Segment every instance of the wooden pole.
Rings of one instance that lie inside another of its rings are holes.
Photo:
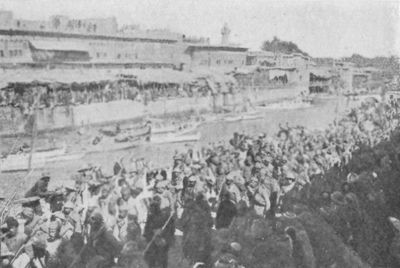
[[[36,109],[34,106],[33,111],[32,119],[33,117],[32,134],[30,148],[31,149],[30,152],[28,163],[28,171],[29,173],[32,167],[32,162],[34,147],[35,140],[37,133],[37,122]]]

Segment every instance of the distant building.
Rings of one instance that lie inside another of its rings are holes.
[[[200,66],[220,68],[234,68],[246,64],[246,49],[231,45],[217,46],[212,46],[208,38],[187,37],[182,34],[172,32],[166,29],[143,30],[137,25],[129,25],[118,29],[116,18],[71,19],[65,16],[53,16],[47,21],[30,21],[14,18],[11,11],[0,11],[0,67],[5,67],[18,65],[37,66],[59,65],[84,66],[90,67],[95,66],[111,66],[115,65],[129,67],[166,67],[179,69]],[[229,42],[229,28],[225,25],[222,31],[222,38],[225,42]]]
[[[192,45],[188,46],[185,52],[190,56],[190,69],[203,68],[203,67],[210,68],[227,69],[229,70],[243,66],[246,64],[247,48],[226,46],[202,46]]]

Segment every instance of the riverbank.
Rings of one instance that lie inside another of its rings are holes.
[[[88,125],[93,126],[133,120],[148,116],[156,117],[179,113],[194,111],[198,112],[203,111],[212,112],[226,108],[251,103],[255,105],[264,102],[278,102],[287,99],[296,98],[305,88],[293,85],[284,86],[286,87],[258,90],[241,90],[234,94],[227,93],[200,97],[163,98],[145,103],[137,101],[123,100],[83,105],[67,106],[59,106],[52,108],[36,109],[36,126],[38,131],[46,131],[67,129],[71,129]],[[18,108],[6,107],[0,107],[0,136],[8,136],[24,133],[29,117],[23,115]]]
[[[105,152],[85,155],[82,159],[65,162],[56,162],[46,166],[43,170],[35,170],[29,178],[23,179],[26,172],[12,173],[4,173],[0,174],[4,187],[1,188],[0,194],[7,195],[10,189],[13,190],[19,187],[26,189],[31,186],[34,182],[33,178],[37,178],[43,171],[48,171],[53,175],[52,185],[62,185],[64,181],[69,179],[71,175],[71,170],[76,170],[80,168],[83,163],[91,163],[101,165],[106,173],[112,173],[112,162],[118,160],[122,157],[144,158],[152,162],[154,166],[167,166],[171,164],[171,160],[176,151],[181,151],[186,150],[191,147],[196,147],[207,146],[209,143],[228,142],[234,132],[244,133],[245,132],[251,135],[256,135],[261,132],[269,134],[275,134],[279,129],[279,125],[287,122],[291,125],[302,125],[310,129],[326,129],[334,120],[352,107],[359,105],[359,101],[349,101],[348,99],[339,97],[334,99],[323,100],[314,105],[310,108],[305,109],[285,110],[274,110],[266,111],[263,118],[254,120],[233,122],[212,122],[201,125],[198,130],[201,134],[201,140],[197,143],[158,144],[158,145],[145,144],[129,149],[123,151]],[[88,145],[92,142],[94,134],[98,133],[98,128],[94,127],[89,129],[84,135],[80,134],[75,130],[49,132],[40,134],[35,145],[37,147],[49,146],[50,141],[56,142],[65,142],[68,146],[78,149]],[[8,148],[15,142],[15,138],[1,138],[1,148]],[[30,137],[22,137],[18,142],[30,143]],[[181,115],[177,115],[177,119],[188,119]]]

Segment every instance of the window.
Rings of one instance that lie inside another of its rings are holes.
[[[97,58],[101,58],[99,57],[101,56],[99,52],[96,53]]]
[[[2,50],[0,50],[0,57],[4,57],[4,51]]]
[[[217,59],[216,64],[220,65],[221,61],[222,60],[218,60]]]

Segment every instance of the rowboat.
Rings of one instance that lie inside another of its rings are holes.
[[[292,102],[287,102],[275,103],[267,105],[263,105],[257,106],[257,110],[284,110],[301,109],[308,108],[312,107],[312,104],[309,102],[299,101],[296,101]]]
[[[99,143],[95,145],[91,145],[87,147],[84,147],[84,149],[83,153],[88,154],[98,153],[111,152],[129,149],[137,147],[139,142],[140,142],[140,138],[138,137],[130,139],[126,141],[116,141],[116,140],[112,138],[107,137],[102,139]]]
[[[245,114],[234,116],[223,117],[222,120],[222,121],[229,122],[243,121],[248,120],[252,120],[259,119],[264,117],[263,114],[259,113],[253,113],[249,114]]]
[[[85,153],[79,153],[67,154],[67,149],[65,143],[64,146],[60,148],[53,148],[38,150],[32,153],[31,162],[31,168],[36,169],[40,169],[44,167],[47,163],[51,163],[65,161],[69,161],[79,159],[83,157]],[[11,154],[4,158],[0,159],[0,168],[1,172],[11,172],[24,171],[28,170],[29,166],[30,152],[19,152],[21,153]]]
[[[184,134],[192,132],[197,129],[200,124],[200,123],[195,122],[197,123],[189,123],[178,125],[180,124],[167,126],[159,127],[151,127],[151,133],[154,134],[161,134],[174,133],[178,135]]]
[[[198,132],[194,133],[196,134],[191,134],[179,135],[171,133],[172,134],[156,135],[152,135],[149,140],[148,142],[154,144],[172,143],[191,142],[195,142],[201,139],[201,134]]]

